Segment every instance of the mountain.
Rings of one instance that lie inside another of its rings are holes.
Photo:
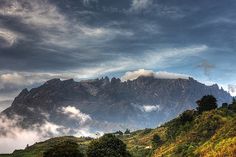
[[[190,156],[195,157],[199,156],[208,157],[235,156],[236,148],[236,111],[226,107],[215,109],[210,111],[206,111],[201,114],[194,110],[188,110],[181,114],[176,118],[154,129],[145,129],[132,132],[129,134],[117,135],[127,146],[128,150],[133,157],[156,157],[167,156],[171,157],[182,156]],[[43,142],[40,142],[28,147],[24,150],[17,150],[12,154],[0,155],[6,157],[35,157],[33,156],[43,157],[44,152],[64,141],[74,141],[79,144],[79,148],[85,155],[88,146],[92,140],[91,138],[78,138],[70,136],[66,136],[64,137],[59,137],[50,139]],[[159,143],[160,144],[156,145],[153,142],[154,136],[160,136]],[[182,118],[187,116],[189,118]]]
[[[48,122],[67,128],[73,128],[69,131],[70,135],[76,132],[74,129],[83,127],[87,127],[93,132],[99,131],[108,132],[120,129],[123,130],[127,128],[136,129],[151,127],[154,127],[177,116],[185,110],[195,108],[195,102],[204,95],[211,94],[217,98],[219,104],[226,102],[231,102],[232,98],[229,93],[225,92],[223,89],[219,89],[218,85],[207,86],[191,78],[187,79],[160,79],[149,76],[149,77],[141,76],[134,80],[122,82],[119,78],[112,78],[111,80],[107,77],[99,79],[76,82],[73,79],[61,81],[60,79],[53,79],[48,81],[39,87],[29,90],[25,89],[16,97],[11,106],[1,113],[9,118],[21,117],[20,125],[26,128],[33,125]]]

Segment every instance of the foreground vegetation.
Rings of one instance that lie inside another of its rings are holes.
[[[218,157],[226,156],[230,157],[236,155],[236,101],[234,100],[232,104],[223,104],[221,108],[217,108],[216,101],[213,96],[206,96],[197,102],[198,106],[197,110],[187,110],[178,117],[170,121],[155,129],[149,129],[139,130],[131,133],[127,130],[125,135],[120,131],[113,134],[105,135],[98,139],[85,138],[65,137],[52,138],[44,142],[37,143],[32,146],[28,147],[24,150],[19,150],[9,155],[3,155],[1,156],[18,157],[47,157],[46,155],[53,157],[52,152],[66,152],[70,153],[76,150],[75,157],[85,156],[92,157],[94,156],[99,157],[127,157],[131,156],[136,157],[148,157],[171,156],[175,157],[182,156],[195,156]],[[65,146],[69,144],[69,149]],[[74,156],[70,155],[68,156],[72,157]]]

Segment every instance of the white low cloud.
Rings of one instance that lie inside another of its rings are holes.
[[[22,120],[22,117],[16,116],[15,117],[15,118],[10,119],[4,116],[0,116],[0,154],[5,153],[12,153],[14,150],[19,149],[24,149],[27,145],[31,145],[37,142],[43,141],[49,138],[54,137],[68,135],[73,135],[78,137],[83,136],[97,137],[96,133],[91,133],[90,129],[88,127],[71,129],[72,128],[65,128],[64,126],[53,123],[46,121],[42,124],[36,124],[32,126],[30,127],[32,128],[23,128],[18,125]],[[72,130],[73,134],[69,134]]]
[[[13,72],[15,73],[5,73],[1,75],[0,76],[0,82],[4,84],[5,83],[9,83],[18,85],[22,85],[25,81],[25,77],[19,74],[19,73]]]
[[[20,128],[22,127],[17,127],[17,123],[19,120],[19,118],[14,118],[16,119],[11,120],[3,116],[1,116],[0,119],[0,153],[9,153],[15,150],[16,149],[25,148],[27,144],[32,144],[36,141],[40,141],[40,139],[38,133],[32,130],[27,130]]]
[[[155,78],[162,79],[188,79],[189,77],[188,75],[175,73],[166,72],[166,71],[155,72],[151,70],[139,69],[140,70],[130,72],[126,72],[121,78],[122,81],[133,80],[134,80],[141,76],[148,77],[150,76]]]
[[[236,96],[236,85],[228,85],[228,89],[229,93],[233,96]]]
[[[92,118],[88,115],[84,113],[83,114],[80,110],[73,106],[69,106],[65,107],[62,107],[61,110],[63,114],[67,115],[71,118],[79,121],[81,125],[82,124],[83,124],[87,122],[92,120]]]

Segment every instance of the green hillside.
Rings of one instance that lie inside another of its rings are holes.
[[[140,130],[127,134],[115,135],[126,144],[131,156],[137,157],[154,156],[152,157],[167,156],[171,156],[175,157],[182,156],[193,156],[220,157],[224,156],[228,157],[235,156],[236,152],[236,115],[235,108],[236,104],[228,106],[225,106],[217,109],[213,109],[199,113],[199,111],[191,110],[186,111],[176,118],[154,129],[148,129]],[[19,150],[10,155],[0,155],[0,156],[19,157],[43,157],[43,153],[57,144],[63,141],[73,141],[77,143],[80,151],[86,154],[87,148],[92,139],[88,138],[64,137],[56,137],[43,142],[37,143],[23,150]]]
[[[200,156],[213,157],[220,156],[218,157],[226,156],[230,157],[236,155],[236,114],[228,109],[219,109],[215,110],[209,111],[199,115],[194,115],[193,120],[182,123],[181,116],[167,123],[162,126],[155,129],[147,129],[139,131],[134,132],[131,136],[127,137],[123,137],[123,139],[127,145],[131,153],[135,156],[151,156],[155,157],[162,156]],[[160,144],[154,148],[152,140],[154,135],[159,135],[161,139]]]
[[[0,157],[43,157],[43,153],[57,145],[59,143],[65,142],[66,141],[70,141],[78,143],[79,147],[78,149],[82,150],[85,153],[84,151],[86,150],[87,142],[92,140],[90,139],[92,138],[78,138],[71,136],[63,136],[65,137],[60,137],[52,138],[43,142],[39,142],[34,144],[35,145],[30,146],[23,150],[17,150],[12,153],[13,154],[5,155],[0,155]]]

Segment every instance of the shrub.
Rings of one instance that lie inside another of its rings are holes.
[[[228,107],[228,109],[236,112],[236,103],[232,103],[234,104],[230,104]]]
[[[229,105],[228,108],[229,109],[236,112],[236,101],[235,97],[233,97],[233,101],[232,104]]]
[[[150,134],[149,133],[153,130],[149,128],[145,128],[142,132],[142,135]]]
[[[151,156],[152,150],[150,149],[148,149],[144,147],[140,147],[136,146],[137,147],[133,147],[130,151],[131,155],[133,156],[131,157],[147,157]]]
[[[188,110],[184,112],[180,115],[180,120],[182,124],[186,124],[184,123],[189,122],[193,120],[195,112],[194,110]]]
[[[87,153],[88,157],[130,157],[130,155],[126,149],[126,144],[125,144],[119,139],[115,136],[111,134],[106,134],[100,138],[91,142],[88,147]]]
[[[44,153],[43,157],[84,157],[84,156],[78,149],[78,144],[76,142],[70,141],[66,141],[62,142],[49,149],[45,152]]]

